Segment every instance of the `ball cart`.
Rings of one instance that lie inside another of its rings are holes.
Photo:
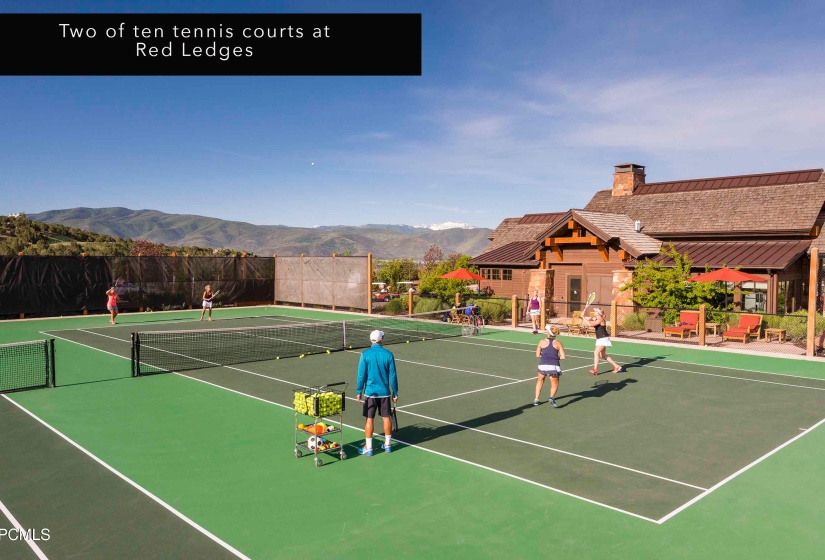
[[[346,459],[343,443],[343,413],[345,409],[345,393],[347,382],[340,382],[332,384],[294,389],[295,431],[295,442],[294,453],[297,458],[313,455],[315,465],[319,467],[323,465],[322,455],[338,455],[341,460]]]

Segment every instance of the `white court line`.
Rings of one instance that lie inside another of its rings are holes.
[[[670,513],[656,521],[657,524],[662,524],[682,511],[740,475],[792,443],[797,440],[806,435],[825,422],[824,418],[809,429],[787,441],[729,476],[699,495],[689,501]]]
[[[697,502],[701,498],[734,479],[735,477],[744,472],[806,434],[825,422],[825,418],[808,430],[786,442],[759,459],[728,477],[719,483],[708,489],[669,479],[640,471],[636,471],[642,474],[647,474],[650,476],[686,486],[690,486],[704,491],[702,494],[684,504],[672,512],[658,520],[653,519],[631,512],[574,494],[509,473],[492,468],[484,465],[449,455],[417,445],[398,440],[400,443],[438,455],[471,465],[537,486],[577,499],[634,517],[659,524],[664,523],[675,515]],[[192,377],[176,372],[174,372],[178,375],[232,392],[275,405],[284,408],[291,410],[291,407],[270,401],[225,387]],[[509,438],[481,430],[447,422],[433,418],[431,418],[404,410],[405,413],[450,425],[460,426],[465,429],[476,431],[498,437],[502,437],[506,439],[513,439],[518,442],[520,441],[513,438]],[[547,449],[579,457],[619,468],[633,471],[633,469],[582,456],[548,447]],[[292,382],[282,380],[261,374],[227,366],[222,366],[238,371],[287,383],[291,385],[300,385]],[[530,442],[522,441],[520,442],[529,445],[535,445]],[[360,428],[347,425],[352,429],[360,430]],[[117,355],[125,359],[130,359],[127,357]],[[673,361],[676,363],[688,363],[686,362],[679,362]],[[756,372],[759,373],[770,373],[768,372]],[[91,333],[95,335],[100,333]],[[725,368],[728,369],[736,369],[734,368]],[[519,350],[514,348],[511,350]],[[353,400],[349,397],[348,400]]]
[[[122,480],[151,499],[196,530],[237,557],[246,560],[251,560],[245,555],[183,514],[161,499],[126,476],[55,428],[4,394],[4,398],[70,444]]]
[[[547,485],[487,466],[404,441],[394,437],[395,441],[409,447],[414,448],[489,471],[552,491],[560,494],[637,518],[655,523],[656,520],[578,495]],[[172,372],[179,376],[243,396],[292,411],[292,407],[213,383],[177,372]],[[360,427],[342,423],[341,425],[358,432],[362,431],[364,427]],[[384,435],[376,433],[377,438]]]
[[[22,526],[16,519],[7,507],[0,500],[0,510],[9,520],[15,529],[20,533],[17,534],[25,534],[25,530]],[[35,541],[26,538],[24,540],[26,543],[40,560],[48,560],[48,557],[44,554]]]
[[[460,393],[413,403],[396,407],[396,409],[401,410],[405,408],[438,401],[457,397],[503,387],[529,381],[534,381],[536,377],[530,377],[530,378],[513,381],[506,383]]]
[[[408,404],[406,405],[395,407],[399,410],[405,408],[456,397],[502,387],[519,383],[536,380],[536,376],[534,375],[528,378],[514,381],[509,383],[501,384],[465,392],[432,399]],[[572,371],[585,368],[590,366],[582,366],[575,368],[565,369],[565,371]]]
[[[694,366],[703,366],[711,368],[717,368],[733,370],[748,373],[756,373],[816,381],[825,381],[825,380],[813,377],[808,377],[790,374],[786,374],[756,370],[750,370],[718,365],[702,364],[672,360],[662,358],[655,361],[683,364]],[[728,376],[695,371],[657,366],[646,365],[638,367],[663,369],[667,371],[689,373],[721,377],[744,381],[767,383],[814,390],[825,390],[825,388],[811,387],[758,380],[744,377]],[[466,344],[494,348],[523,352],[532,352],[532,350],[468,342],[449,339],[437,339],[436,342],[441,342],[457,344]],[[638,359],[650,359],[644,357],[621,354],[610,352],[611,356],[620,356]],[[592,358],[593,355],[591,351],[589,354],[582,356],[570,355],[571,358],[582,358],[580,359]],[[564,349],[568,355],[572,352],[588,352],[584,350],[572,349]],[[530,343],[514,342],[512,344],[528,344]]]

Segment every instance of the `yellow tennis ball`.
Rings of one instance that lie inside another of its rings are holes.
[[[279,360],[280,358],[281,357],[276,357],[276,360]]]
[[[326,353],[329,354],[331,353],[330,350],[326,350]]]
[[[298,357],[300,358],[304,358],[304,354],[302,354]]]
[[[351,345],[347,348],[352,349],[352,346]]]
[[[410,342],[411,341],[407,340],[406,343],[409,344]]]

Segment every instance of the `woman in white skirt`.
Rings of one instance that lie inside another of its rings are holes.
[[[202,298],[202,312],[200,320],[202,321],[208,309],[208,321],[212,321],[212,307],[213,303],[212,301],[214,294],[211,290],[211,285],[206,285]]]
[[[594,354],[594,367],[590,372],[595,375],[598,375],[598,368],[600,357],[613,365],[613,374],[622,371],[622,367],[606,354],[606,347],[612,346],[607,330],[603,310],[599,308],[594,308],[593,311],[595,316],[591,319],[583,317],[583,323],[594,328],[596,336],[596,344]]]

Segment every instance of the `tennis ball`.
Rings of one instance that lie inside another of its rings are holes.
[[[331,353],[330,350],[326,350],[326,353],[329,354]]]
[[[410,342],[411,341],[407,340],[406,343],[409,344]]]
[[[298,357],[300,358],[304,358],[304,354],[302,354]]]
[[[276,360],[279,360],[280,358],[281,357],[276,357]]]

